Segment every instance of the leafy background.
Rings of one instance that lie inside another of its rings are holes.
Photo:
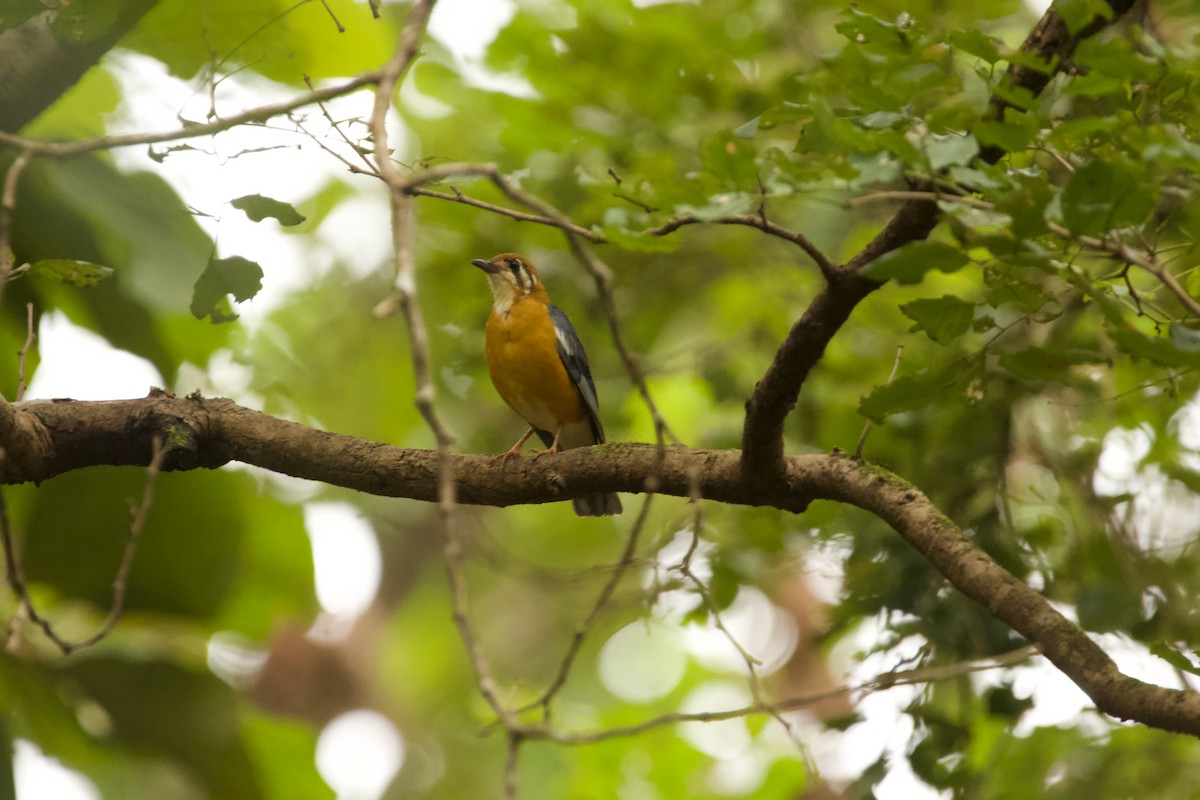
[[[995,122],[979,118],[1036,14],[1020,2],[843,4],[734,0],[643,7],[607,0],[518,3],[478,61],[453,46],[466,5],[444,4],[398,99],[403,132],[395,158],[409,170],[450,161],[488,162],[610,243],[597,250],[612,268],[623,330],[673,431],[691,447],[738,447],[745,399],[822,278],[796,247],[746,227],[695,224],[663,237],[644,233],[681,212],[707,220],[761,209],[841,262],[871,239],[914,174],[937,176],[945,219],[932,236],[875,262],[870,274],[894,283],[866,300],[827,352],[786,427],[788,453],[853,450],[867,418],[876,422],[866,455],[912,481],[996,559],[1161,683],[1187,686],[1196,667],[1200,425],[1194,399],[1200,346],[1195,314],[1147,270],[1127,267],[1103,247],[1114,236],[1154,258],[1197,298],[1198,56],[1194,5],[1164,1],[1079,50],[1073,70]],[[0,665],[4,749],[24,740],[86,776],[105,797],[330,797],[312,757],[319,729],[347,709],[376,708],[401,732],[406,755],[387,797],[500,797],[505,753],[499,737],[476,736],[491,721],[451,621],[437,516],[429,507],[231,469],[161,476],[133,569],[125,618],[102,644],[64,659],[29,625],[18,629]],[[113,274],[86,287],[46,264],[6,286],[0,350],[14,354],[26,339],[25,302],[41,321],[64,319],[147,361],[171,390],[215,392],[310,425],[413,448],[434,444],[414,405],[403,322],[370,314],[391,287],[385,192],[350,165],[367,146],[367,91],[261,125],[179,144],[33,161],[19,185],[12,242],[17,264],[62,258],[108,266]],[[605,730],[676,710],[718,710],[751,702],[743,664],[714,631],[704,598],[671,567],[698,529],[698,574],[740,638],[778,656],[764,668],[767,693],[781,698],[898,668],[957,664],[1018,649],[1023,641],[952,591],[884,525],[858,511],[820,502],[803,516],[705,503],[700,528],[687,501],[658,497],[649,509],[639,561],[589,635],[553,718],[562,730]],[[958,796],[1190,797],[1200,751],[1193,741],[1069,709],[1057,718],[1030,698],[1047,671],[1026,665],[813,707],[793,718],[799,748],[769,716],[661,728],[588,746],[528,745],[518,775],[528,797],[864,797],[928,787]],[[104,61],[22,134],[62,140],[151,128],[222,114],[377,66],[389,56],[406,8],[345,2],[306,3],[162,0]],[[623,373],[588,276],[569,257],[559,231],[427,197],[417,204],[419,277],[442,413],[463,452],[501,452],[523,429],[490,389],[481,353],[488,290],[466,260],[512,249],[530,257],[587,342],[611,440],[653,441],[652,421]],[[578,521],[565,505],[463,510],[474,625],[508,701],[532,700],[556,674],[566,645],[618,558],[641,500],[628,497],[624,517]],[[103,618],[144,471],[111,467],[4,491],[35,601],[65,635],[88,635]],[[346,503],[377,534],[383,574],[379,595],[358,618],[330,619],[317,602],[304,506]],[[68,38],[103,23],[104,3],[80,3]],[[490,183],[464,180],[452,188],[506,206]],[[1081,25],[1102,3],[1060,3],[1067,22]],[[1015,154],[991,167],[975,157],[991,145]],[[975,203],[950,197],[955,182],[976,187]],[[11,360],[0,387],[14,397],[19,373]],[[43,369],[35,346],[24,369]]]

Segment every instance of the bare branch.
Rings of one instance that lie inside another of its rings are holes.
[[[123,611],[128,579],[137,545],[143,530],[149,510],[153,502],[155,482],[160,471],[167,450],[161,438],[155,437],[152,442],[153,449],[150,462],[147,467],[146,480],[141,501],[134,509],[130,530],[119,567],[113,582],[113,602],[106,620],[99,630],[92,636],[74,645],[71,649],[78,649],[96,644],[111,632],[121,617]]]
[[[572,667],[586,637],[595,626],[620,582],[635,559],[638,541],[645,524],[654,494],[648,494],[630,532],[620,558],[615,565],[609,578],[603,587],[587,617],[577,625],[554,679],[536,700],[517,710],[518,714],[540,707],[544,721],[548,723],[551,715],[551,702],[566,683]]]
[[[66,655],[94,645],[106,637],[115,627],[123,613],[127,583],[137,545],[153,499],[155,481],[161,469],[166,451],[163,440],[156,436],[152,441],[152,452],[147,469],[146,480],[141,501],[134,510],[129,534],[113,584],[113,601],[105,621],[93,635],[80,641],[72,642],[59,635],[50,621],[39,613],[33,605],[13,537],[7,507],[2,492],[0,492],[0,535],[6,560],[8,582],[18,600],[20,613],[10,620],[7,636],[7,649],[13,649],[21,616],[40,627],[46,637]]]
[[[0,401],[0,446],[5,450],[4,483],[46,479],[86,465],[147,465],[153,436],[167,434],[176,446],[166,456],[162,469],[214,468],[234,459],[278,472],[379,495],[437,501],[442,497],[439,461],[451,462],[458,501],[489,505],[550,502],[595,492],[642,492],[651,476],[659,493],[687,498],[697,489],[710,500],[801,512],[813,498],[847,503],[871,512],[890,525],[958,589],[1032,643],[1109,715],[1200,737],[1200,693],[1154,686],[1123,674],[1098,645],[1026,584],[1014,577],[966,537],[923,493],[900,477],[841,453],[793,456],[785,460],[783,478],[769,482],[747,481],[738,450],[712,451],[629,443],[605,445],[605,458],[595,458],[590,447],[505,463],[491,456],[445,455],[435,451],[411,450],[320,431],[237,406],[230,400],[174,397],[160,391],[145,399],[118,401],[36,401],[13,405]]]
[[[525,735],[530,739],[541,738],[565,745],[587,745],[615,739],[636,736],[661,727],[689,722],[706,723],[788,711],[813,706],[831,699],[852,695],[864,696],[904,685],[919,685],[952,679],[979,672],[1013,666],[1037,655],[1036,648],[1028,646],[990,658],[881,674],[870,680],[856,684],[846,684],[826,690],[781,700],[770,704],[756,703],[740,708],[721,711],[664,714],[633,725],[603,729],[592,732],[572,733],[562,732],[544,727],[525,729]]]
[[[799,320],[792,327],[767,370],[747,400],[742,439],[745,469],[749,477],[759,482],[778,480],[784,466],[783,432],[784,422],[797,400],[800,389],[810,372],[823,356],[828,343],[845,322],[859,302],[880,285],[848,272],[836,284],[827,283],[819,290]]]
[[[561,227],[558,221],[541,215],[523,212],[474,198],[464,194],[456,190],[451,194],[421,187],[410,190],[414,195],[460,203],[503,216],[522,222],[529,222],[554,227]],[[604,242],[604,238],[578,226],[573,226],[573,232],[585,237],[594,242]]]
[[[813,242],[801,233],[792,231],[766,219],[763,213],[753,215],[731,215],[716,218],[710,222],[726,225],[742,225],[756,228],[770,235],[778,237],[797,245],[810,256],[827,279],[835,273],[836,265]],[[655,228],[648,229],[643,233],[653,236],[662,236],[675,231],[684,226],[706,222],[691,215],[682,215],[673,218],[666,223]]]
[[[23,150],[13,161],[6,172],[0,197],[0,297],[14,269],[13,256],[11,248],[13,215],[16,207],[16,191],[22,174],[32,158],[31,150]]]
[[[1085,235],[1077,236],[1064,227],[1055,223],[1048,223],[1048,228],[1057,235],[1070,241],[1074,241],[1089,249],[1108,253],[1119,258],[1123,262],[1137,267],[1156,277],[1193,315],[1200,316],[1200,302],[1190,296],[1171,273],[1157,261],[1154,255],[1134,248],[1115,236],[1094,237]]]
[[[854,458],[861,461],[864,446],[868,436],[872,428],[872,422],[868,419],[865,423],[861,434],[855,449]],[[894,379],[898,369],[904,349],[904,345],[898,345],[896,351],[896,356],[885,385],[890,385]]]
[[[218,118],[206,123],[187,123],[181,128],[153,133],[117,134],[70,142],[58,142],[27,138],[0,131],[0,145],[29,152],[35,155],[54,158],[67,158],[87,153],[124,147],[190,139],[219,133],[245,124],[263,122],[276,116],[285,115],[299,108],[343,96],[378,82],[382,73],[378,69],[362,73],[342,83],[305,92],[288,99],[248,109],[230,117]]]
[[[33,302],[27,302],[27,336],[22,347],[18,352],[18,386],[16,400],[21,401],[24,397],[27,386],[26,379],[26,357],[36,338],[34,327],[34,306]]]
[[[318,100],[316,103],[322,114],[331,127],[348,147],[363,161],[367,171],[372,174],[376,174],[374,165],[363,149],[354,143],[347,135],[338,122],[334,120],[323,101]],[[358,169],[342,156],[321,143],[322,148],[325,149],[349,168]],[[304,81],[310,91],[316,91],[309,76],[305,74]]]
[[[568,243],[574,256],[585,266],[593,277],[605,316],[609,324],[611,338],[630,378],[640,395],[653,421],[657,443],[661,447],[665,446],[667,438],[676,444],[681,442],[671,429],[651,395],[641,366],[626,346],[614,297],[611,290],[612,272],[592,251],[581,243],[578,238],[567,232]],[[650,485],[646,488],[652,491],[654,486]]]
[[[692,561],[698,549],[703,522],[703,500],[697,486],[692,491],[692,499],[695,509],[691,528],[692,540],[683,558],[674,568],[693,586],[715,627],[736,651],[742,659],[747,671],[747,680],[755,706],[763,709],[776,720],[796,747],[804,753],[803,745],[797,737],[792,725],[783,716],[778,706],[765,700],[758,669],[763,663],[745,648],[725,625],[709,588],[692,570]]]
[[[409,181],[412,194],[468,205],[517,220],[556,227],[595,244],[605,244],[609,240],[601,234],[577,224],[530,195],[519,190],[503,177],[494,165],[455,163],[435,166],[415,175]],[[803,234],[788,230],[768,220],[762,215],[731,215],[704,221],[688,214],[673,218],[662,225],[644,230],[643,234],[651,236],[665,236],[685,226],[705,223],[749,226],[798,245],[811,256],[825,275],[831,274],[835,264]],[[439,182],[451,177],[486,177],[504,194],[518,203],[541,211],[533,214],[519,211],[465,195],[456,189],[449,193],[423,188],[426,184]]]
[[[507,738],[504,774],[504,796],[510,800],[518,797],[518,782],[517,778],[519,761],[520,747],[524,740],[524,735],[510,730]]]
[[[448,577],[453,599],[453,618],[473,669],[480,692],[508,732],[508,751],[505,770],[505,796],[515,798],[517,793],[517,768],[521,738],[515,733],[516,723],[514,715],[502,702],[488,661],[470,624],[468,591],[463,548],[454,513],[457,501],[455,460],[450,451],[452,438],[435,410],[428,334],[418,299],[414,250],[415,240],[411,188],[392,160],[387,132],[387,116],[396,87],[416,57],[418,45],[436,0],[418,0],[411,8],[395,52],[381,71],[370,121],[370,128],[375,147],[374,160],[378,174],[388,186],[392,217],[393,249],[396,275],[392,300],[404,315],[410,342],[410,359],[414,369],[416,388],[415,403],[435,437],[437,445],[436,460],[437,499],[445,537],[444,549]],[[384,313],[390,303],[386,301],[375,308],[377,313]]]

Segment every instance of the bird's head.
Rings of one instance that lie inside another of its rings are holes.
[[[538,296],[537,299],[544,299],[545,291],[532,264],[522,256],[514,253],[502,253],[488,260],[474,259],[470,263],[486,272],[493,293],[496,310],[504,314],[513,303],[530,295]]]

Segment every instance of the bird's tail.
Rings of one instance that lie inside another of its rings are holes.
[[[622,506],[617,494],[593,494],[585,495],[572,499],[573,511],[579,516],[610,516],[622,513]]]

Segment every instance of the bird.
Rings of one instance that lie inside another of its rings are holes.
[[[497,393],[531,428],[501,457],[508,458],[518,456],[523,445],[535,432],[551,453],[605,442],[597,396],[586,353],[576,331],[564,312],[552,303],[532,263],[516,253],[501,253],[489,259],[472,259],[470,263],[486,273],[494,301],[485,327],[485,350],[489,373]],[[608,516],[621,513],[622,506],[616,493],[593,493],[571,499],[577,516]]]

